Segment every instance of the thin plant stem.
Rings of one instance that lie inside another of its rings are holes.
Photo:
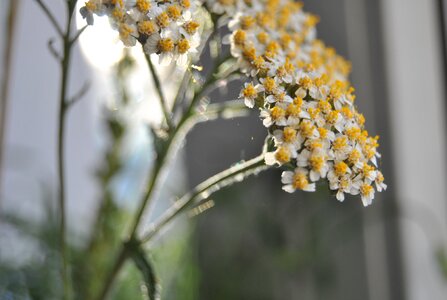
[[[111,289],[115,279],[128,257],[128,243],[126,242],[127,243],[123,243],[117,255],[113,265],[111,271],[104,282],[104,284],[97,298],[95,299],[101,300],[106,299],[106,298],[108,294]]]
[[[169,136],[165,143],[163,151],[159,153],[151,173],[147,189],[142,198],[131,227],[127,242],[125,241],[110,272],[107,277],[97,300],[102,300],[106,298],[112,285],[122,266],[127,258],[127,251],[126,246],[130,240],[136,241],[136,235],[138,227],[145,210],[152,198],[153,193],[158,182],[160,174],[164,168],[167,157],[169,158],[174,144],[184,136],[194,124],[198,121],[195,115],[194,110],[197,103],[203,96],[207,90],[217,79],[214,74],[225,60],[220,60],[216,62],[210,75],[198,91],[196,91],[193,98],[189,104],[187,110],[183,113],[179,122],[172,131],[169,131]],[[154,82],[168,127],[170,123],[169,110],[162,91],[161,84],[155,69],[149,56],[145,54],[145,57],[153,77]],[[183,89],[181,84],[172,109],[174,111],[180,99]],[[208,40],[218,33],[216,26],[207,39]],[[185,85],[190,81],[191,75],[184,75],[190,78],[185,78]]]
[[[201,99],[212,84],[218,80],[214,75],[222,63],[226,61],[226,59],[221,59],[216,64],[207,79],[201,87],[195,94],[189,105],[187,110],[183,115],[179,123],[169,135],[168,139],[165,142],[164,150],[158,156],[148,182],[147,189],[142,198],[132,223],[130,231],[128,235],[129,240],[136,240],[136,233],[142,217],[146,208],[149,204],[153,196],[153,193],[158,183],[160,175],[164,169],[167,158],[172,156],[171,152],[173,152],[173,145],[177,145],[182,138],[197,121],[196,115],[194,111],[196,103]],[[124,262],[127,258],[126,253],[126,248],[124,244],[117,256],[117,258],[110,272],[106,278],[105,282],[98,296],[97,300],[102,300],[106,298],[112,285]],[[149,58],[148,63],[150,68],[150,60]]]
[[[264,154],[262,154],[248,161],[241,163],[223,171],[211,177],[194,188],[192,191],[185,195],[177,201],[152,225],[151,225],[149,230],[141,239],[142,244],[150,240],[162,229],[167,225],[176,217],[184,211],[200,197],[207,198],[212,194],[224,187],[236,181],[238,176],[247,176],[252,174],[256,174],[269,168],[264,162]]]
[[[73,45],[80,33],[78,33],[73,40],[71,37],[71,33],[73,22],[73,16],[77,0],[69,0],[66,2],[67,6],[67,15],[65,32],[62,31],[61,27],[47,6],[40,0],[35,0],[47,16],[62,40],[63,48],[63,52],[60,59],[61,75],[59,101],[58,123],[57,144],[57,167],[59,191],[58,192],[59,220],[59,239],[62,265],[61,272],[63,284],[63,299],[70,299],[72,294],[68,262],[68,254],[66,242],[66,200],[65,177],[65,140],[66,114],[70,106],[67,97],[68,92],[69,72]]]
[[[179,133],[188,133],[184,129],[194,114],[194,110],[197,103],[204,95],[209,87],[218,79],[214,77],[214,73],[225,60],[217,62],[209,77],[201,87],[199,91],[197,91],[188,108],[187,112],[185,113],[177,126],[171,134],[166,142],[165,148],[157,159],[151,175],[147,190],[143,197],[142,201],[132,225],[129,237],[131,238],[135,237],[136,230],[140,222],[145,209],[150,201],[154,190],[157,184],[158,179],[160,173],[164,167],[166,159],[169,155],[173,144],[177,141]]]
[[[183,99],[185,95],[185,90],[188,86],[188,85],[191,81],[192,75],[192,71],[188,70],[186,70],[178,89],[172,105],[171,111],[172,111],[174,115],[178,107]]]
[[[1,182],[3,167],[3,152],[5,147],[4,143],[4,139],[6,120],[8,104],[9,90],[9,84],[10,80],[13,51],[14,34],[16,25],[16,21],[17,13],[20,2],[19,0],[9,0],[8,18],[6,24],[6,29],[4,33],[5,37],[3,63],[3,74],[0,89],[0,182]]]
[[[57,140],[58,148],[57,154],[58,158],[59,199],[60,221],[60,244],[62,260],[62,268],[64,299],[70,299],[70,279],[68,267],[68,256],[66,244],[66,211],[65,207],[66,201],[65,178],[65,135],[67,104],[67,93],[69,78],[69,71],[71,56],[72,44],[70,38],[73,15],[69,8],[69,13],[67,17],[66,31],[63,36],[63,52],[61,64],[61,71],[62,75],[61,84],[59,103],[58,128],[58,136]]]
[[[47,16],[49,20],[52,24],[54,28],[57,32],[60,37],[63,38],[64,36],[64,34],[61,28],[61,27],[57,21],[54,16],[49,9],[42,1],[43,0],[35,0],[40,7]]]
[[[170,130],[172,127],[172,121],[167,102],[163,92],[162,89],[161,83],[156,70],[151,60],[150,55],[145,54],[145,57],[149,67],[154,83],[158,96],[160,103],[161,108],[168,127]]]

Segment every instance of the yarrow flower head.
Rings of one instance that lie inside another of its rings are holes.
[[[266,164],[280,166],[286,169],[282,176],[283,189],[291,193],[297,190],[315,191],[317,181],[326,180],[339,201],[344,201],[345,194],[360,195],[365,207],[371,204],[376,191],[381,192],[387,188],[382,174],[378,169],[378,137],[371,137],[365,128],[365,117],[356,110],[354,89],[349,83],[350,63],[316,37],[316,26],[319,18],[303,11],[303,4],[292,0],[202,0],[200,4],[211,13],[218,26],[226,25],[230,33],[223,40],[223,44],[229,44],[231,54],[237,61],[236,68],[248,78],[240,93],[240,97],[249,108],[259,107],[261,118],[273,142],[273,148],[265,156]],[[137,42],[141,43],[146,54],[158,54],[161,64],[167,64],[174,60],[179,64],[186,64],[200,43],[200,24],[196,18],[199,4],[192,0],[88,0],[80,11],[89,24],[93,24],[93,15],[108,15],[113,26],[119,33],[121,41],[127,46],[134,46]]]
[[[221,16],[228,24],[231,34],[226,38],[231,46],[231,53],[238,61],[239,69],[247,75],[251,82],[244,84],[240,96],[248,107],[258,106],[263,123],[268,129],[274,141],[274,150],[266,154],[266,164],[282,166],[287,169],[282,176],[283,189],[291,193],[296,190],[315,191],[315,183],[325,178],[339,201],[345,200],[345,194],[360,195],[365,207],[371,204],[376,190],[380,192],[386,189],[382,173],[377,170],[378,146],[378,137],[371,137],[364,128],[365,118],[357,110],[354,104],[355,98],[354,89],[349,82],[350,64],[332,49],[316,38],[316,26],[319,17],[303,12],[301,3],[289,0],[270,0],[210,1],[206,0],[207,5],[212,12]]]
[[[195,9],[196,5],[194,0],[88,0],[80,11],[82,15],[90,26],[94,21],[94,15],[100,16],[107,15],[111,21],[112,25],[119,33],[120,39],[125,46],[134,46],[138,42],[142,44],[145,53],[149,55],[155,53],[159,55],[160,64],[166,65],[170,63],[174,60],[180,65],[185,65],[188,61],[190,56],[197,52],[197,48],[200,44],[199,23],[194,17]]]

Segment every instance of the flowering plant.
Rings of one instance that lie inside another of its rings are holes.
[[[105,298],[124,262],[131,258],[143,269],[150,270],[149,263],[142,253],[142,244],[151,240],[169,223],[182,212],[198,205],[211,194],[225,186],[272,167],[281,167],[283,188],[289,194],[299,190],[315,192],[317,182],[326,181],[338,200],[343,201],[346,194],[359,195],[364,206],[371,205],[375,191],[386,190],[382,173],[378,169],[378,137],[370,137],[365,128],[365,117],[356,110],[354,90],[349,81],[350,64],[316,37],[317,16],[304,12],[302,3],[289,0],[126,0],[87,0],[79,12],[89,25],[94,25],[96,16],[106,16],[126,47],[141,46],[154,82],[164,117],[163,122],[153,130],[157,155],[147,186],[131,225],[130,230],[117,255],[115,263],[96,298]],[[139,231],[142,216],[153,197],[154,190],[160,183],[160,175],[179,147],[179,142],[195,123],[221,116],[236,116],[248,108],[258,110],[263,124],[267,130],[265,146],[260,156],[240,163],[210,178],[180,198],[148,228]],[[67,26],[64,32],[42,0],[37,0],[63,40],[63,54],[56,54],[62,65],[59,147],[61,238],[65,295],[71,295],[65,246],[65,206],[63,144],[65,114],[76,99],[68,100],[66,91],[72,46],[87,26],[76,33],[72,33],[72,17],[75,12],[76,0],[67,0],[68,14]],[[200,102],[222,81],[234,78],[243,81],[239,100],[209,105],[206,110],[199,110]],[[171,101],[165,97],[153,58],[157,58],[160,65],[176,64],[185,73],[176,97]],[[213,67],[204,78],[196,64],[203,58],[203,50],[212,45]],[[145,272],[150,298],[156,297],[156,286],[153,271]]]

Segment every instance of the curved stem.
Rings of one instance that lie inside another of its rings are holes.
[[[225,60],[221,60],[216,64],[211,74],[202,86],[199,91],[197,91],[189,106],[187,111],[183,116],[178,125],[170,135],[168,139],[165,143],[165,148],[157,159],[156,163],[151,175],[147,190],[144,195],[140,206],[137,211],[137,213],[132,225],[129,237],[133,239],[145,209],[150,201],[154,190],[158,181],[160,172],[163,170],[165,164],[166,158],[170,156],[172,145],[176,143],[179,139],[187,133],[190,126],[188,126],[189,123],[193,124],[193,118],[195,105],[204,95],[209,87],[217,80],[214,75],[215,72]],[[149,67],[152,65],[149,58],[148,60]]]
[[[57,150],[58,170],[59,188],[59,194],[60,226],[60,248],[62,259],[62,272],[64,295],[64,299],[70,299],[70,279],[68,267],[68,262],[66,242],[66,216],[65,205],[66,201],[65,180],[65,145],[64,141],[65,133],[67,105],[67,93],[69,77],[69,70],[71,58],[72,45],[70,39],[73,13],[69,10],[67,18],[66,31],[63,36],[63,54],[61,64],[61,73],[62,75],[59,102],[58,127]]]
[[[163,228],[198,199],[199,197],[207,198],[212,194],[229,185],[241,179],[237,178],[241,176],[245,177],[252,174],[256,174],[269,168],[264,162],[264,154],[261,155],[243,163],[236,165],[213,176],[203,182],[197,186],[190,192],[174,203],[151,227],[147,233],[143,235],[141,242],[147,242],[152,238]]]
[[[162,90],[162,88],[160,80],[153,64],[149,55],[145,54],[145,57],[149,67],[154,83],[158,96],[160,103],[164,116],[165,119],[169,129],[172,128],[172,122],[169,110],[166,99]]]
[[[42,0],[35,0],[37,3],[41,8],[48,18],[54,27],[60,37],[64,38],[64,34],[59,24],[55,18],[54,16],[46,5],[46,4],[43,3]]]

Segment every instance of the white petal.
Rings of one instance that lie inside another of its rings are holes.
[[[307,187],[306,187],[302,190],[309,192],[314,192],[316,190],[316,186],[315,183],[311,183],[313,184],[308,184]]]
[[[281,182],[284,184],[288,184],[292,183],[294,174],[292,171],[284,171],[281,176]]]
[[[250,98],[247,98],[247,96],[244,100],[245,105],[250,108],[253,108],[255,103],[254,99]]]
[[[265,163],[268,165],[274,165],[276,163],[275,152],[268,152],[270,153],[266,153],[264,159],[265,157]]]
[[[309,176],[311,180],[311,181],[315,182],[319,180],[320,179],[320,175],[319,173],[314,171],[315,170],[311,170],[310,172],[310,176]]]
[[[345,198],[345,197],[344,193],[340,190],[339,190],[336,195],[336,199],[340,201],[341,202],[343,202]]]
[[[286,185],[282,187],[283,190],[289,193],[292,193],[296,191],[296,189],[291,185]]]

